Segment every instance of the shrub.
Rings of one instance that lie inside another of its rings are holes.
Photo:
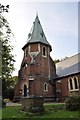
[[[9,99],[7,98],[5,99],[4,100],[5,103],[9,102]]]
[[[6,105],[6,101],[5,103],[4,99],[2,99],[2,107],[5,107]]]
[[[71,111],[75,111],[80,109],[80,96],[71,96],[65,100],[65,105],[66,109]]]

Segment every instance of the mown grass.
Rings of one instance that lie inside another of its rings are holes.
[[[2,117],[2,109],[0,107],[0,120]]]
[[[2,118],[76,118],[74,119],[79,118],[80,118],[80,111],[69,111],[65,110],[65,106],[62,104],[58,105],[52,104],[47,104],[49,105],[44,105],[45,110],[43,114],[37,115],[34,114],[33,116],[32,114],[30,115],[26,114],[28,113],[22,112],[19,111],[20,107],[21,106],[12,106],[14,107],[10,106],[4,107],[2,110]]]

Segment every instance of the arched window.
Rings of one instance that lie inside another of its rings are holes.
[[[70,85],[70,90],[72,90],[73,89],[72,78],[69,79]]]
[[[48,85],[45,81],[44,86],[44,91],[48,91]]]
[[[46,47],[43,47],[42,52],[42,54],[45,58],[46,54]]]
[[[75,89],[78,89],[78,78],[76,77],[74,77],[74,85]]]
[[[71,91],[75,91],[79,89],[78,84],[78,78],[76,77],[70,77],[68,81],[69,83],[69,90]]]
[[[27,87],[24,83],[24,96],[27,96]]]
[[[45,57],[45,47],[43,47],[43,54]]]

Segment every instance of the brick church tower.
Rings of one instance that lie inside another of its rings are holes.
[[[56,70],[55,65],[53,61],[50,56],[50,53],[52,50],[51,46],[47,40],[43,30],[39,19],[37,14],[34,23],[33,21],[33,25],[29,34],[28,33],[28,38],[27,42],[22,49],[23,49],[24,53],[23,59],[21,65],[18,76],[18,82],[15,88],[15,96],[33,96],[31,95],[38,96],[42,96],[46,98],[50,98],[55,97],[55,84],[53,80],[56,74]]]

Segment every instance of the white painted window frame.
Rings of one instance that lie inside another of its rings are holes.
[[[44,92],[48,91],[48,83],[45,82],[44,85]],[[45,90],[45,86],[46,84],[46,88]]]
[[[79,85],[78,77],[74,76],[75,77],[71,77],[68,79],[68,81],[69,91],[79,91]],[[77,82],[77,87],[78,89],[75,89],[75,87],[74,78],[76,78]],[[72,83],[73,89],[70,88],[70,78],[72,79]]]

